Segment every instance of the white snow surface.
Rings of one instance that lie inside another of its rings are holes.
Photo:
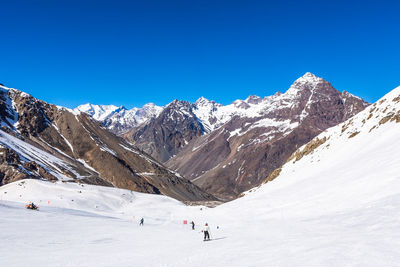
[[[244,197],[216,207],[185,206],[176,200],[163,196],[143,194],[120,189],[60,182],[55,183],[33,180],[20,181],[0,187],[0,228],[0,239],[5,243],[0,248],[1,264],[5,266],[228,266],[399,266],[400,226],[400,124],[390,120],[382,124],[382,119],[393,114],[400,114],[400,100],[400,86],[372,106],[351,119],[322,133],[317,138],[327,137],[327,141],[298,161],[292,160],[284,165],[280,174],[276,179],[246,193]],[[210,223],[212,241],[203,243],[200,228],[206,222]],[[40,206],[40,211],[24,210],[24,204],[32,200]],[[189,223],[193,220],[196,224],[196,231],[191,231]],[[140,217],[145,218],[145,226],[139,226]],[[360,133],[349,138],[355,131]],[[182,220],[187,220],[188,224],[184,225]]]

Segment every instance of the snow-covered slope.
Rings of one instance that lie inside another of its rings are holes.
[[[132,216],[145,217],[149,219],[155,216],[162,218],[169,218],[171,211],[184,207],[184,204],[174,199],[165,196],[148,194],[136,192],[129,190],[75,183],[55,182],[49,182],[31,179],[19,181],[0,187],[0,192],[7,201],[20,202],[32,201],[42,208],[49,207],[57,207],[92,213],[100,215],[117,217],[123,219],[132,219]],[[149,223],[157,223],[157,219],[155,218]]]
[[[400,173],[400,138],[400,86],[371,106],[351,119],[322,133],[297,151],[292,158],[263,185],[246,193],[243,197],[212,209],[201,207],[188,207],[166,197],[142,194],[120,189],[65,183],[53,183],[30,180],[16,182],[0,188],[0,227],[7,231],[0,231],[0,240],[7,240],[7,246],[1,246],[2,264],[9,266],[22,266],[28,264],[36,266],[52,266],[51,258],[61,266],[221,266],[228,264],[232,266],[397,266],[400,261],[398,250],[400,243]],[[212,242],[202,242],[201,226],[206,222],[210,223]],[[25,210],[22,205],[29,201],[34,201],[42,208],[38,212]],[[183,224],[184,220],[197,222],[196,231],[190,230],[190,226]],[[138,222],[142,215],[145,219],[145,226],[139,227]]]

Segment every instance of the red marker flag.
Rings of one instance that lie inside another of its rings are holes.
[[[187,224],[187,220],[185,220],[184,219],[183,224]]]

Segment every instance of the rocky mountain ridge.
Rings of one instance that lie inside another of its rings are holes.
[[[253,95],[244,100],[236,100],[231,104],[225,106],[201,97],[194,103],[176,100],[165,106],[159,114],[126,132],[123,137],[187,178],[192,180],[204,189],[227,198],[232,198],[241,192],[259,184],[275,169],[281,166],[296,149],[326,129],[342,122],[363,110],[368,104],[360,98],[345,91],[339,93],[329,82],[310,73],[306,73],[295,81],[285,93],[278,92],[273,95],[262,98]]]
[[[182,200],[213,200],[214,198],[176,173],[170,170],[133,145],[109,132],[95,120],[85,113],[78,112],[46,103],[18,90],[0,86],[0,117],[1,121],[0,140],[0,185],[26,178],[31,178],[53,180],[64,180],[118,187],[146,193],[163,194]]]
[[[330,83],[307,72],[303,77],[296,80],[286,93],[282,94],[278,93],[263,99],[255,97],[250,97],[244,101],[238,101],[233,104],[236,108],[236,112],[228,113],[232,117],[224,124],[213,131],[196,139],[183,148],[176,156],[168,160],[167,165],[193,181],[209,192],[213,192],[221,197],[230,198],[234,197],[241,192],[249,189],[263,181],[274,169],[279,168],[296,149],[310,140],[324,130],[340,123],[360,112],[368,105],[365,101],[346,92],[340,92],[333,88]],[[225,113],[221,112],[214,117]]]
[[[83,112],[88,114],[96,120],[101,122],[104,126],[112,132],[116,134],[122,134],[135,127],[138,126],[159,115],[163,109],[163,107],[160,107],[152,103],[148,103],[141,108],[136,108],[128,109],[123,106],[119,107],[112,105],[94,105],[89,103],[87,104],[81,105],[74,109],[75,112]]]

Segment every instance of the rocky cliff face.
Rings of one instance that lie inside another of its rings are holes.
[[[164,194],[180,200],[209,200],[213,197],[156,161],[127,142],[111,133],[88,115],[52,105],[37,99],[20,91],[0,86],[0,114],[2,130],[0,130],[0,185],[24,178],[56,179],[69,180],[102,185],[113,186],[147,193]]]

